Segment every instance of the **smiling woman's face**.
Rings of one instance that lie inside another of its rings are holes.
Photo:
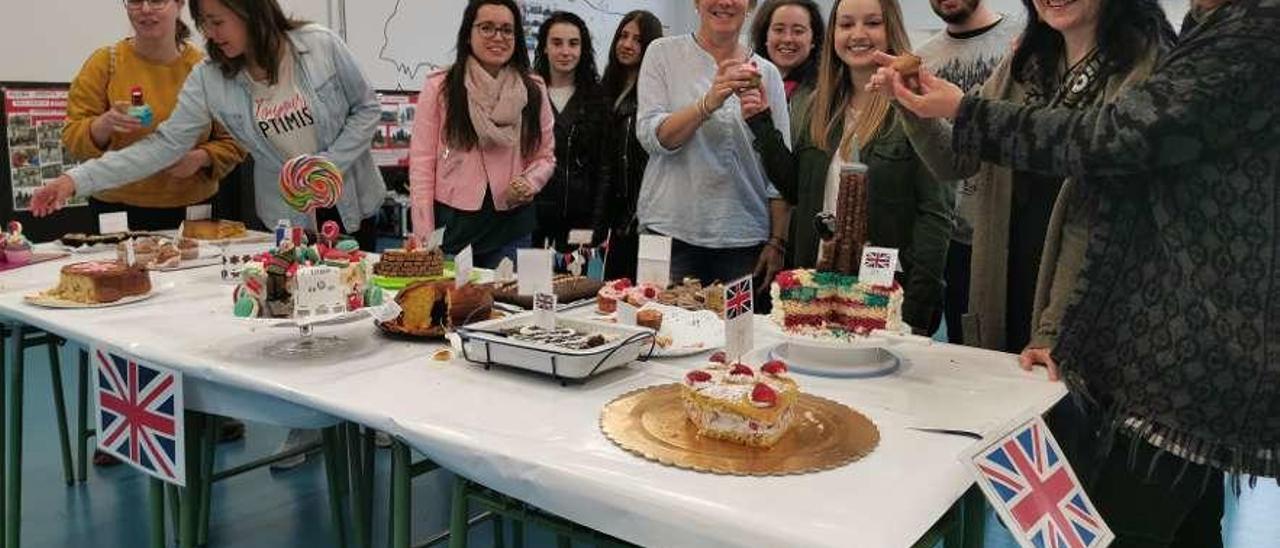
[[[729,34],[736,35],[740,33],[746,20],[749,9],[748,0],[696,0],[696,5],[700,21],[700,30],[715,34]]]
[[[1096,26],[1102,6],[1102,0],[1035,0],[1036,11],[1040,18],[1053,29],[1061,33],[1065,33],[1084,28]]]
[[[838,58],[852,69],[874,69],[876,65],[873,57],[874,51],[888,51],[888,40],[883,11],[879,0],[840,0],[835,19],[834,39],[832,45]]]

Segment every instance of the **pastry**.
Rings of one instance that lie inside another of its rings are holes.
[[[758,372],[743,364],[728,365],[720,361],[711,361],[702,368],[688,372],[682,385],[682,402],[688,418],[702,436],[755,447],[770,448],[785,435],[794,420],[794,406],[799,394],[798,385],[789,375],[786,365],[779,361],[767,362]]]
[[[898,72],[902,77],[907,87],[916,92],[920,92],[919,72],[923,62],[922,58],[910,53],[905,53],[897,57],[890,67]]]
[[[239,238],[244,236],[248,233],[245,224],[237,221],[219,220],[207,220],[189,220],[184,222],[182,237],[200,240],[222,240]]]
[[[4,236],[3,243],[3,257],[5,262],[14,265],[22,265],[30,262],[33,255],[33,248],[32,244],[23,234],[22,224],[17,221],[12,221],[8,224],[9,232]]]
[[[857,336],[865,336],[876,330],[898,331],[902,328],[901,312],[903,301],[902,287],[895,282],[892,287],[875,286],[859,282],[856,276],[810,270],[792,270],[780,273],[771,287],[772,306],[771,319],[785,331],[789,333],[836,341],[845,341]]]
[[[443,275],[444,263],[444,255],[442,250],[437,248],[429,251],[418,249],[414,250],[396,249],[387,250],[382,254],[379,262],[374,265],[374,274],[380,276],[403,278],[418,278],[439,277]]]
[[[151,289],[150,279],[146,269],[137,266],[131,267],[112,261],[88,261],[66,265],[61,268],[59,283],[54,289],[47,292],[49,296],[65,300],[88,304],[109,303],[131,296],[147,294]]]
[[[598,333],[588,333],[565,327],[546,329],[532,325],[528,325],[508,330],[503,333],[508,337],[517,340],[553,346],[571,350],[587,350],[601,346],[609,342],[608,338]]]
[[[444,332],[467,324],[489,319],[492,311],[493,297],[490,286],[470,284],[457,288],[453,280],[420,282],[409,285],[397,294],[396,300],[403,312],[396,320],[383,325],[393,331],[422,336],[442,336]]]
[[[636,322],[638,326],[645,327],[657,331],[661,330],[663,319],[663,314],[660,310],[650,308],[641,310],[636,313]]]

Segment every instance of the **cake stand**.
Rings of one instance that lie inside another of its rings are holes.
[[[896,344],[919,337],[883,331],[875,331],[867,337],[860,337],[847,341],[824,340],[785,332],[772,320],[766,322],[766,332],[783,341],[759,350],[767,360],[780,360],[786,363],[791,371],[807,375],[840,378],[872,378],[890,375],[900,369],[904,360],[893,348]]]
[[[321,358],[333,359],[353,356],[365,350],[347,337],[335,335],[318,335],[315,328],[326,325],[339,325],[362,319],[369,315],[369,308],[363,308],[358,310],[312,318],[304,322],[293,319],[265,319],[253,318],[244,320],[257,325],[275,328],[291,328],[295,330],[294,334],[288,336],[274,337],[261,346],[261,354],[266,357],[282,361],[309,361]]]

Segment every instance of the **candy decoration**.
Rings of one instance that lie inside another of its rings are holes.
[[[17,235],[21,235],[23,232],[23,225],[18,221],[15,220],[8,223],[8,230],[10,234]]]
[[[261,312],[261,304],[257,299],[244,295],[239,298],[236,302],[234,310],[235,316],[241,318],[255,318],[260,316]]]
[[[330,220],[324,222],[321,229],[321,233],[326,243],[331,246],[335,245],[336,242],[341,233],[337,222]]]
[[[336,205],[342,193],[343,179],[340,169],[328,159],[320,156],[302,155],[289,160],[282,166],[279,183],[283,198],[288,205],[299,212],[309,213],[319,208],[328,208]]]

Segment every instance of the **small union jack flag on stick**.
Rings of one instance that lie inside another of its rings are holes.
[[[753,281],[750,275],[725,286],[724,297],[725,308],[724,313],[726,336],[726,354],[735,361],[751,350],[753,346],[754,320],[753,307]]]
[[[1101,548],[1110,544],[1115,537],[1090,501],[1056,441],[1041,418],[1037,416],[994,443],[978,451],[969,461],[978,483],[1013,535],[1024,548]]]
[[[93,348],[97,400],[99,411],[96,419],[98,447],[150,475],[173,484],[185,486],[184,405],[181,373],[100,348]]]

